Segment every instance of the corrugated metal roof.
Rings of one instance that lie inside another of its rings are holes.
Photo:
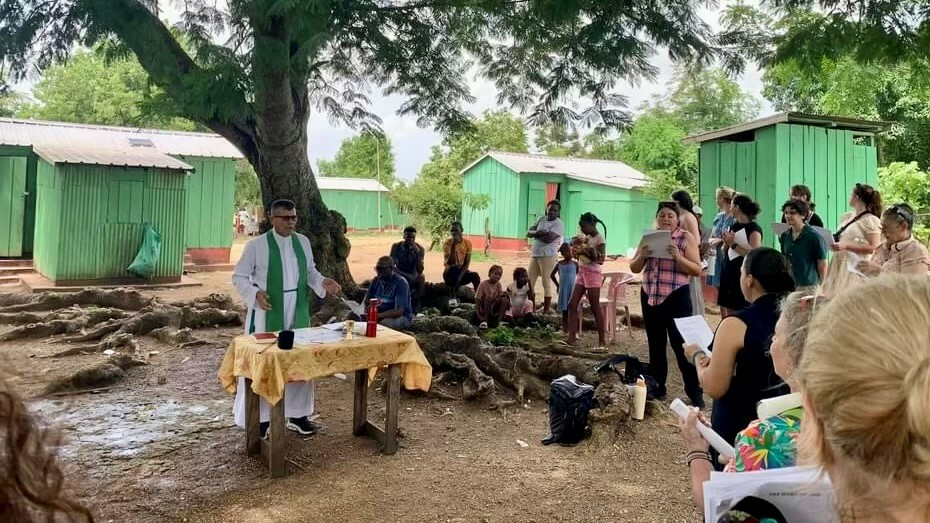
[[[114,166],[157,168],[176,170],[193,170],[193,167],[172,157],[162,153],[150,147],[128,147],[120,149],[79,148],[65,145],[42,144],[34,146],[33,149],[37,155],[52,164],[76,164]]]
[[[42,121],[0,118],[0,145],[21,146],[53,145],[70,147],[78,150],[86,148],[103,149],[122,149],[150,142],[160,153],[179,156],[194,156],[224,158],[241,158],[242,154],[227,140],[217,134],[101,126]]]
[[[318,188],[322,190],[351,190],[355,191],[388,192],[390,191],[376,180],[372,179],[322,176],[316,176]]]
[[[686,137],[683,142],[687,144],[701,143],[781,123],[792,123],[855,131],[865,133],[877,133],[887,130],[893,122],[863,120],[845,117],[815,115],[793,112],[784,112],[748,122]]]
[[[616,161],[562,157],[552,157],[540,154],[528,154],[492,151],[483,156],[462,170],[463,174],[486,157],[490,156],[517,173],[541,173],[562,174],[569,178],[601,185],[605,185],[627,189],[640,188],[645,186],[648,180],[644,174],[622,162]]]

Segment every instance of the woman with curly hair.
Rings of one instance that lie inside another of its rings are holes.
[[[24,523],[46,521],[91,522],[95,519],[89,509],[67,495],[63,490],[64,477],[53,450],[60,444],[57,436],[39,425],[28,410],[23,400],[4,379],[0,378],[0,520]]]

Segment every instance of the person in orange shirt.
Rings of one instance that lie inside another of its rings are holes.
[[[471,242],[463,237],[463,228],[461,223],[457,221],[451,224],[451,238],[444,243],[443,247],[445,268],[443,278],[453,298],[460,286],[472,284],[476,291],[480,283],[480,276],[475,272],[469,270],[472,248]]]

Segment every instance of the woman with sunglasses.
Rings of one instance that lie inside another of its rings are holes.
[[[878,248],[870,261],[861,261],[857,268],[868,276],[876,276],[885,271],[906,274],[928,274],[930,270],[930,255],[927,248],[914,238],[912,234],[914,219],[914,212],[912,207],[905,203],[898,203],[887,209],[882,216],[882,230],[885,240]]]
[[[871,186],[864,184],[856,184],[850,195],[849,204],[854,210],[843,215],[840,220],[840,226],[834,235],[836,242],[829,247],[835,252],[829,265],[823,287],[825,296],[834,296],[844,289],[862,282],[864,278],[861,274],[849,270],[850,257],[858,262],[860,258],[867,262],[881,243],[881,226],[882,202],[880,193]]]

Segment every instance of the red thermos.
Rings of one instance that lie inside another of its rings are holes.
[[[369,299],[369,307],[367,317],[366,337],[376,337],[378,321],[378,299]]]

